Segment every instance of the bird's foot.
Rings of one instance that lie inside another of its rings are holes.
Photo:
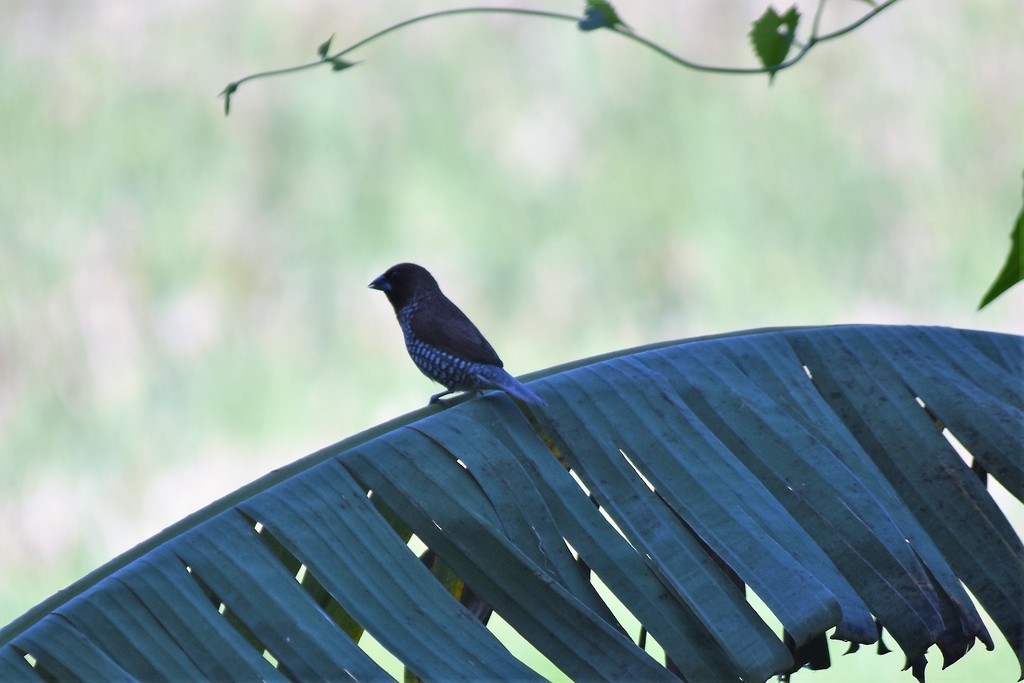
[[[440,392],[431,396],[429,400],[428,405],[436,404],[447,405],[440,399],[443,397],[455,393],[454,390],[445,390],[447,391]]]

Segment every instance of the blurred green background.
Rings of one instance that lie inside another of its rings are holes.
[[[0,548],[0,624],[163,527],[274,467],[423,404],[435,389],[409,362],[387,301],[365,285],[388,266],[407,259],[426,265],[490,338],[514,374],[610,350],[666,339],[769,326],[863,322],[934,324],[1024,333],[1020,288],[978,313],[974,309],[1007,256],[1009,229],[1020,208],[1024,137],[1024,14],[1010,4],[902,2],[858,31],[814,50],[803,63],[775,78],[712,76],[686,71],[613,34],[579,34],[571,23],[504,17],[463,17],[415,26],[351,55],[366,62],[337,75],[326,69],[242,86],[226,119],[215,93],[243,74],[313,60],[317,45],[335,31],[335,50],[414,13],[463,5],[453,0],[186,2],[25,0],[0,3]],[[646,0],[618,5],[624,20],[643,34],[703,63],[754,65],[745,34],[765,1]],[[1016,679],[1015,665],[999,636],[997,653],[969,657],[1001,680]],[[830,2],[825,28],[837,28],[868,9],[861,1]],[[903,660],[861,654],[857,665],[895,674]],[[500,2],[577,13],[582,1]],[[1020,504],[1002,500],[1020,529]],[[967,674],[956,666],[942,681]]]

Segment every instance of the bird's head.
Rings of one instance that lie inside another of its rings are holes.
[[[410,263],[403,263],[393,266],[369,284],[370,288],[384,292],[390,302],[397,311],[415,298],[420,295],[438,290],[438,284],[431,274],[424,268],[418,265]]]

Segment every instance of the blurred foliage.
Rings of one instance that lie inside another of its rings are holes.
[[[928,323],[1021,332],[1020,292],[1012,291],[976,314],[977,299],[1005,251],[1006,220],[1019,208],[1021,81],[1024,50],[1018,27],[997,3],[900,4],[862,29],[815,52],[769,89],[761,78],[713,76],[684,72],[608,32],[581,33],[571,24],[471,16],[414,28],[351,55],[361,66],[336,75],[328,69],[243,89],[228,120],[215,93],[238,74],[314,58],[316,44],[333,30],[340,45],[419,12],[458,6],[454,0],[292,4],[154,3],[44,0],[1,4],[0,115],[5,124],[0,167],[0,418],[0,621],[6,622],[71,580],[219,495],[295,457],[422,404],[434,389],[409,363],[389,307],[365,288],[371,278],[396,261],[413,260],[428,266],[495,345],[513,374],[649,341],[764,326],[850,322]],[[750,64],[747,31],[765,3],[649,0],[629,4],[629,25],[655,26],[658,39],[714,64]],[[830,3],[823,31],[863,15],[863,3]]]

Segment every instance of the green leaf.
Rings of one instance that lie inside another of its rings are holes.
[[[1024,279],[1024,207],[1023,205],[1010,236],[1011,244],[1009,253],[1005,264],[988,291],[984,296],[979,306],[979,310],[987,305],[1012,286]]]
[[[491,634],[462,608],[411,553],[361,489],[337,462],[329,462],[327,467],[314,468],[239,505],[248,515],[258,520],[290,550],[353,617],[421,677],[431,679],[482,679],[500,677],[500,672],[516,671],[515,677],[530,676],[530,671],[512,659]],[[380,609],[404,595],[415,595],[419,606],[415,614],[408,610]],[[449,643],[446,631],[453,624],[461,624],[459,644]]]
[[[628,27],[621,19],[612,5],[606,0],[587,0],[584,15],[577,23],[579,30],[587,32],[602,28]]]
[[[815,437],[768,393],[751,381],[741,368],[719,355],[716,349],[692,349],[691,360],[683,366],[652,353],[652,360],[695,411],[751,473],[763,484],[841,568],[872,612],[878,615],[899,640],[908,655],[922,653],[942,629],[928,577],[912,550],[901,542],[906,533],[892,521],[892,513],[878,499],[880,482],[864,481],[876,473],[857,444],[830,445]],[[764,350],[772,363],[794,368],[802,364],[783,348]],[[730,388],[708,395],[700,387],[715,383]],[[870,576],[888,576],[887,582],[876,582]],[[843,434],[837,422],[829,432]],[[815,397],[808,393],[807,397],[814,406]]]
[[[669,680],[666,671],[638,649],[619,628],[589,609],[555,573],[548,563],[539,564],[531,558],[537,548],[538,537],[530,535],[529,546],[516,544],[505,532],[504,510],[498,510],[476,483],[476,477],[458,464],[451,453],[428,437],[411,429],[400,429],[386,441],[378,440],[356,448],[344,464],[355,476],[376,491],[451,568],[504,619],[573,679],[604,678],[638,680]],[[521,422],[526,422],[507,398],[497,397],[514,409],[508,413]]]
[[[293,574],[276,558],[267,544],[254,542],[259,536],[242,514],[229,512],[187,534],[174,554],[217,595],[252,632],[258,633],[264,645],[288,664],[290,672],[302,680],[331,678],[332,672],[343,666],[358,678],[380,677],[384,672],[358,648],[349,635],[324,620],[316,605],[310,602]],[[267,618],[270,613],[278,614],[276,619]]]
[[[318,46],[317,53],[321,60],[325,60],[330,49],[330,47],[334,37],[333,33],[329,38]]]
[[[225,116],[229,115],[230,109],[231,96],[235,93],[238,87],[236,83],[232,83],[225,87],[225,89],[218,95],[224,98],[224,110]]]
[[[335,57],[334,59],[330,60],[332,67],[332,71],[338,72],[352,67],[360,63],[358,62],[350,62],[343,59],[339,57]]]
[[[754,51],[764,67],[770,70],[769,77],[771,82],[775,75],[775,68],[784,62],[795,37],[800,15],[794,4],[782,15],[778,14],[773,7],[768,7],[763,15],[753,23],[750,33],[750,37]]]
[[[498,392],[423,409],[285,466],[185,519],[62,591],[0,630],[0,680],[241,679],[291,680],[386,679],[386,673],[353,641],[365,630],[422,680],[540,679],[505,648],[477,617],[490,608],[572,679],[669,680],[674,672],[657,663],[618,622],[623,605],[658,642],[685,680],[762,680],[793,667],[792,650],[830,638],[857,644],[877,643],[882,627],[891,634],[920,673],[925,649],[937,645],[947,666],[978,641],[993,645],[968,589],[991,616],[1019,660],[1024,660],[1024,544],[983,484],[943,434],[950,434],[1010,495],[1024,499],[1024,337],[938,328],[850,326],[753,332],[651,345],[549,370],[531,384],[548,405],[524,408]],[[770,608],[790,636],[785,642],[749,607],[747,587]],[[408,546],[413,533],[436,561],[427,566]],[[462,583],[479,598],[462,603],[448,591]]]

